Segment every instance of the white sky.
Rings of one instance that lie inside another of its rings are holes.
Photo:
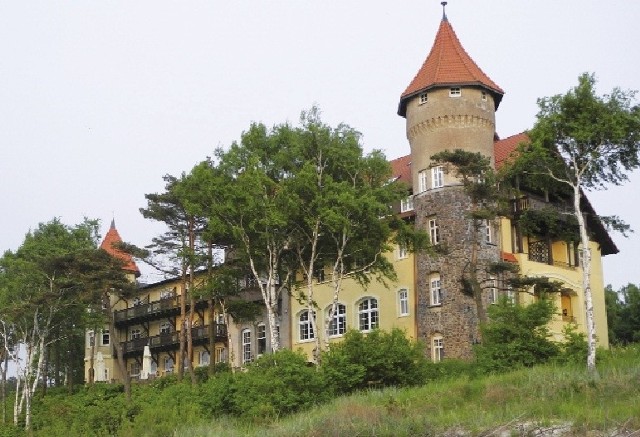
[[[369,1],[344,0],[200,1],[1,1],[0,5],[0,250],[17,249],[29,229],[58,216],[67,224],[79,223],[84,216],[102,219],[104,235],[114,214],[122,238],[143,247],[162,229],[141,217],[138,208],[145,206],[144,193],[163,191],[162,175],[185,172],[219,146],[228,146],[254,120],[271,125],[286,121],[297,122],[300,111],[316,103],[322,109],[324,122],[334,125],[343,120],[363,133],[366,149],[381,148],[392,159],[409,153],[403,118],[396,115],[399,97],[428,54],[441,18],[442,8],[437,0]],[[579,73],[596,72],[601,94],[617,85],[625,89],[639,89],[640,1],[538,0],[534,2],[450,0],[446,13],[464,47],[481,68],[507,92],[497,113],[497,130],[502,138],[532,127],[537,110],[536,98],[564,92],[576,84]],[[628,239],[613,235],[622,253],[605,258],[605,281],[617,288],[629,282],[640,284],[640,243],[640,208],[637,204],[640,172],[627,186],[589,195],[599,214],[619,214],[639,232]]]

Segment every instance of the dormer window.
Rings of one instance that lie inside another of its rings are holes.
[[[426,92],[419,94],[419,104],[421,105],[427,103],[428,99],[428,95],[427,92]]]
[[[450,89],[449,96],[452,97],[460,97],[461,95],[461,88],[459,87],[451,87]]]

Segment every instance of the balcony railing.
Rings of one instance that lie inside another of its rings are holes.
[[[153,351],[178,349],[180,340],[180,331],[175,331],[152,336],[135,338],[121,343],[124,355],[132,355],[143,352],[145,346],[149,346],[152,352]],[[192,340],[196,343],[201,343],[205,340],[209,340],[209,325],[192,327]],[[227,339],[227,330],[225,324],[215,324],[215,336],[217,340],[223,341]]]
[[[116,325],[120,326],[130,324],[134,324],[144,320],[154,319],[160,316],[175,315],[179,314],[182,296],[179,295],[168,298],[163,298],[159,300],[148,303],[138,304],[126,309],[115,311],[114,316]],[[196,309],[206,308],[208,304],[206,300],[196,300],[195,305]],[[190,305],[189,295],[187,294],[186,308],[189,309]]]

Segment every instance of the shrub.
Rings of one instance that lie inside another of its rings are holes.
[[[563,333],[565,340],[564,342],[560,344],[560,354],[558,357],[558,361],[566,363],[586,363],[588,348],[585,334],[577,331],[577,326],[574,324],[567,324],[563,329]]]
[[[403,331],[399,329],[394,329],[390,332],[375,330],[365,335],[358,331],[348,331],[343,342],[333,346],[329,352],[323,354],[322,363],[322,372],[335,393],[340,394],[374,385],[391,386],[407,386],[425,383],[425,377],[426,359],[421,345],[408,339]]]
[[[315,368],[308,365],[303,354],[287,350],[282,350],[276,353],[265,355],[249,366],[247,372],[236,374],[232,385],[231,396],[233,413],[239,416],[250,417],[255,419],[279,416],[308,408],[329,398],[329,392],[325,386],[322,376]]]
[[[488,308],[489,322],[481,327],[483,343],[476,347],[476,358],[479,370],[485,372],[504,371],[523,366],[529,367],[537,364],[546,362],[557,355],[559,351],[558,346],[549,339],[549,332],[547,326],[555,311],[553,303],[544,297],[526,306],[515,305],[503,299],[497,304]]]

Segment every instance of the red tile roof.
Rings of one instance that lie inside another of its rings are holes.
[[[115,222],[112,221],[110,228],[100,246],[100,248],[104,250],[112,256],[121,260],[124,262],[123,270],[133,273],[137,276],[140,276],[140,272],[135,262],[130,254],[124,252],[116,247],[117,243],[121,243],[123,241],[120,236],[115,226]]]
[[[462,46],[448,20],[444,17],[440,24],[436,37],[430,52],[420,69],[404,92],[402,93],[398,111],[399,116],[406,116],[406,99],[420,92],[438,85],[479,85],[485,87],[493,94],[497,109],[504,91],[483,72],[467,53]]]
[[[512,262],[517,263],[518,261],[514,254],[502,251],[501,252],[501,259],[504,261],[508,262]]]
[[[506,161],[517,149],[520,144],[530,142],[529,136],[523,132],[494,142],[494,148],[495,166],[499,170]]]
[[[407,155],[390,161],[392,172],[394,179],[398,180],[405,183],[410,187],[412,186],[411,167],[411,156]]]

